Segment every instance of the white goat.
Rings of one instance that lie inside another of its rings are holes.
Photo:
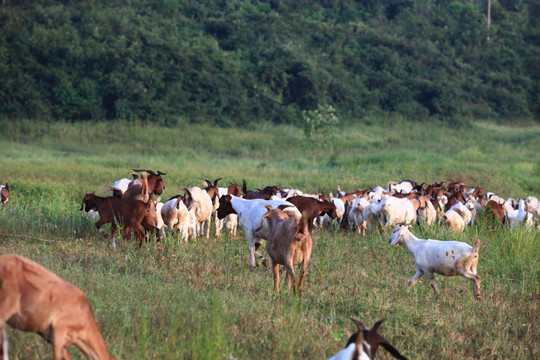
[[[187,243],[190,236],[190,231],[191,221],[189,213],[188,215],[188,210],[184,202],[184,196],[179,195],[170,199],[164,203],[161,209],[161,215],[163,219],[164,224],[173,231],[178,230],[182,239]]]
[[[414,189],[415,184],[411,183],[413,181],[405,180],[399,183],[395,182],[389,182],[386,191],[389,192],[408,194]]]
[[[459,214],[462,218],[465,226],[471,223],[472,219],[472,213],[469,207],[465,204],[461,202],[458,202],[449,209],[449,210],[453,210]]]
[[[480,277],[476,273],[478,258],[478,251],[481,241],[479,237],[475,242],[473,247],[463,242],[453,241],[444,241],[418,238],[408,229],[409,225],[401,224],[395,226],[393,232],[389,238],[390,245],[400,244],[404,245],[414,258],[417,270],[415,275],[411,278],[406,290],[408,293],[412,287],[424,274],[428,277],[431,285],[435,293],[440,294],[434,276],[435,273],[447,276],[462,276],[471,280],[474,295],[480,302],[482,299],[480,292]]]
[[[353,201],[350,209],[348,218],[349,220],[349,225],[352,229],[357,231],[357,233],[361,233],[365,236],[365,231],[367,227],[367,223],[363,217],[363,213],[365,208],[369,203],[365,196],[360,196],[362,197],[357,198]]]
[[[228,188],[218,187],[218,195],[214,204],[215,212],[215,233],[216,237],[220,237],[222,229],[225,228],[228,230],[231,237],[236,237],[236,233],[238,221],[238,218],[236,214],[231,214],[227,215],[224,219],[219,219],[217,215],[217,209],[219,206],[219,198],[228,193]]]
[[[437,212],[431,201],[427,201],[426,206],[423,208],[419,208],[417,211],[417,216],[418,220],[427,223],[427,225],[431,226],[436,219],[437,216]]]
[[[289,202],[282,200],[268,200],[258,199],[248,200],[228,194],[221,197],[219,201],[218,218],[222,219],[231,214],[237,214],[239,224],[244,230],[248,239],[249,261],[249,266],[255,266],[255,254],[258,258],[263,257],[256,251],[260,245],[262,240],[268,238],[268,226],[267,221],[262,222],[263,215],[268,211],[264,206],[269,204],[274,210],[281,205],[285,205],[288,207],[284,210],[289,216],[301,220],[301,214],[297,208]]]
[[[186,192],[186,198],[189,204],[196,204],[197,206],[193,208],[193,213],[195,214],[197,222],[197,234],[209,238],[210,232],[210,228],[211,220],[213,209],[212,201],[210,197],[207,192],[198,187],[192,187],[191,189],[183,188]],[[192,209],[190,205],[190,210]]]
[[[464,231],[465,226],[465,222],[462,216],[456,211],[452,209],[450,209],[443,214],[441,218],[441,224],[445,225],[451,228],[451,230],[455,231],[460,232]]]
[[[527,228],[532,228],[534,225],[534,216],[533,209],[529,208],[529,204],[523,199],[520,199],[518,203],[518,209],[516,210],[507,211],[506,215],[506,219],[510,227],[514,228],[521,224]]]
[[[379,202],[373,201],[366,205],[363,212],[363,218],[366,223],[366,226],[368,230],[372,230],[374,225],[377,223],[380,223],[380,215],[381,209],[384,203],[382,200]]]
[[[383,226],[387,226],[389,225],[393,226],[398,223],[410,223],[416,221],[416,212],[412,203],[409,199],[405,198],[399,198],[392,196],[385,199],[380,212],[383,219]]]
[[[538,198],[534,196],[528,196],[525,200],[525,201],[533,211],[534,215],[535,213],[535,218],[540,218],[540,203]]]

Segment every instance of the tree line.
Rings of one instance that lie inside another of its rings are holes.
[[[21,1],[9,0],[0,4],[0,116],[11,118],[60,119],[71,121],[103,120],[150,121],[166,124],[211,122],[223,126],[242,126],[258,121],[290,123],[301,117],[302,112],[329,105],[336,109],[343,121],[356,121],[374,113],[395,113],[414,121],[434,118],[449,122],[465,118],[489,118],[501,121],[540,120],[540,30],[540,4],[533,0],[491,0],[489,40],[487,30],[488,0],[390,0],[386,1],[322,0],[183,0],[127,0],[89,1],[51,0]]]

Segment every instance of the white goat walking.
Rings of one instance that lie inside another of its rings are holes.
[[[435,273],[447,276],[462,276],[471,280],[474,295],[480,302],[482,299],[480,292],[480,277],[476,274],[478,258],[478,251],[481,241],[479,237],[475,242],[473,247],[463,242],[453,241],[444,241],[428,239],[421,239],[412,234],[408,229],[409,225],[401,224],[397,224],[389,238],[390,245],[400,244],[404,245],[414,258],[417,270],[415,275],[410,280],[406,290],[408,292],[424,274],[428,277],[431,285],[436,294],[440,294],[434,276]]]

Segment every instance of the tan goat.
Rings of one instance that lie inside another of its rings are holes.
[[[280,209],[272,209],[271,206],[267,206],[268,212],[263,215],[261,223],[266,218],[268,222],[269,230],[269,235],[266,247],[268,253],[271,259],[274,276],[275,291],[279,293],[279,265],[284,265],[287,271],[286,282],[289,289],[293,286],[294,294],[299,290],[302,297],[303,284],[311,254],[312,246],[312,240],[308,230],[308,215],[304,212],[300,221],[293,218],[285,218],[287,215]],[[296,277],[294,273],[294,265],[300,264],[301,262],[303,265],[298,287],[296,283]]]
[[[12,254],[0,255],[0,339],[0,348],[4,346],[2,357],[7,360],[7,343],[5,327],[6,323],[17,330],[37,333],[53,346],[53,359],[72,359],[65,346],[75,345],[92,360],[114,359],[109,353],[93,315],[91,307],[81,290],[77,287],[65,281],[42,266],[22,256]]]

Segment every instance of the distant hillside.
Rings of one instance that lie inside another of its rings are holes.
[[[222,1],[192,0],[24,1],[6,0],[0,7],[0,115],[12,118],[65,119],[77,121],[100,119],[156,121],[165,124],[174,124],[178,121],[205,122],[236,126],[260,120],[284,123],[294,122],[301,110],[316,108],[318,104],[332,104],[344,121],[354,121],[372,113],[396,112],[413,121],[432,117],[448,121],[460,118],[495,118],[501,121],[540,119],[540,2],[531,0],[492,0],[489,40],[487,30],[487,1],[339,0],[326,1],[290,0],[279,1],[231,0]]]

